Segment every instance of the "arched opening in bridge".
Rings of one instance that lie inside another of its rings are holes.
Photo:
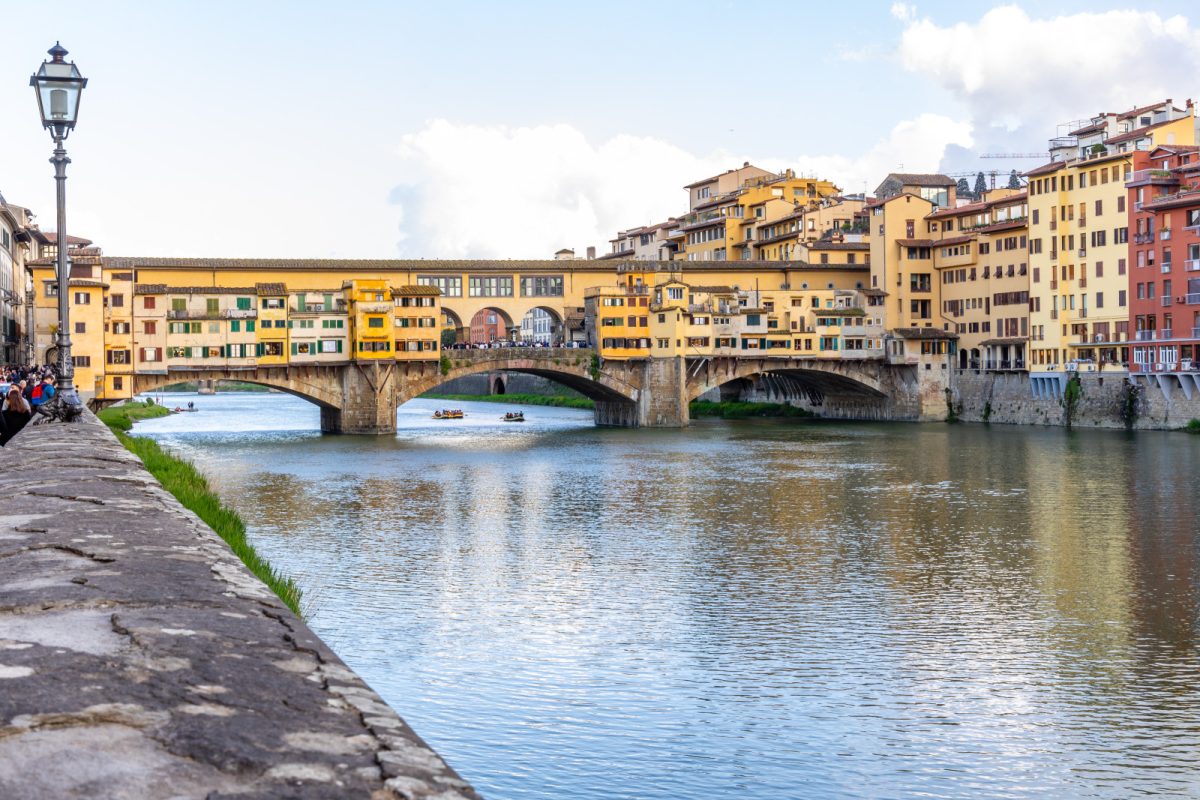
[[[495,376],[492,381],[491,394],[496,395],[504,395],[506,392],[506,383],[503,376]]]
[[[507,313],[500,309],[492,307],[485,307],[476,312],[471,319],[469,331],[469,342],[476,345],[489,344],[513,339],[519,335],[519,329],[513,324],[513,320]]]
[[[454,344],[467,341],[468,332],[459,316],[453,310],[442,308],[442,322],[441,343],[443,347],[448,347]]]
[[[563,339],[563,324],[559,315],[551,309],[539,306],[532,309],[523,316],[520,327],[520,340],[525,343],[544,346],[559,345]]]
[[[703,399],[713,401],[736,401],[782,403],[808,409],[820,415],[872,418],[876,417],[876,411],[887,399],[886,395],[874,387],[849,376],[819,370],[782,369],[759,372],[735,377],[723,382],[716,382],[691,393],[690,399]]]

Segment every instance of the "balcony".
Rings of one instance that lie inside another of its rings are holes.
[[[1173,329],[1167,328],[1158,330],[1160,340],[1171,340],[1173,337]]]
[[[1058,309],[1052,309],[1050,313],[1050,317],[1053,321],[1054,320],[1058,319]]]
[[[1150,244],[1154,241],[1152,233],[1133,233],[1133,244],[1138,245]]]
[[[1172,269],[1172,261],[1167,261],[1162,263],[1160,269],[1162,273],[1167,274],[1171,273]]]
[[[1200,339],[1200,327],[1194,327],[1191,331],[1191,338],[1196,339]]]
[[[1160,230],[1159,239],[1165,241],[1172,239],[1172,230],[1169,228],[1165,228]]]
[[[1188,305],[1200,305],[1200,293],[1194,293],[1185,295],[1185,303]]]
[[[1135,333],[1135,341],[1153,341],[1156,337],[1157,330],[1137,330]]]
[[[1078,311],[1078,318],[1084,318],[1088,317],[1088,308],[1080,308]]]
[[[1177,177],[1169,170],[1153,169],[1143,169],[1132,172],[1126,181],[1126,186],[1131,187],[1149,185],[1175,185],[1179,182]]]
[[[1166,307],[1170,307],[1172,304],[1172,298],[1168,295],[1161,298],[1161,306]]]
[[[984,362],[984,369],[992,371],[1021,370],[1025,370],[1025,362],[1021,359],[1001,359],[997,360],[989,359]]]
[[[912,293],[931,293],[931,285],[927,284],[911,284],[908,290]]]
[[[1078,258],[1087,258],[1087,252],[1086,248],[1080,248],[1078,251]]]
[[[1200,272],[1200,258],[1196,259],[1188,259],[1184,261],[1186,271],[1191,272]]]
[[[258,313],[253,309],[224,309],[216,311],[200,310],[173,310],[167,310],[167,318],[173,320],[209,320],[232,319],[254,319]]]

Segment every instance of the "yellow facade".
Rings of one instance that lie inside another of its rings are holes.
[[[405,285],[391,290],[394,308],[393,324],[394,328],[395,356],[396,360],[425,360],[438,355],[440,331],[439,320],[442,314],[439,305],[439,289],[429,286]]]
[[[926,218],[928,232],[933,241],[932,254],[939,294],[939,317],[951,324],[943,329],[958,333],[959,367],[979,369],[1025,369],[1029,331],[1029,296],[1030,276],[1027,252],[1027,198],[1024,192],[1013,190],[997,190],[986,195],[984,201],[935,211]]]
[[[885,293],[886,328],[941,328],[940,317],[935,317],[935,312],[940,306],[940,289],[934,278],[933,245],[925,218],[937,208],[933,202],[910,193],[902,193],[869,206],[871,288]]]
[[[256,285],[257,307],[256,357],[258,365],[267,366],[284,364],[288,362],[289,352],[289,329],[287,288],[282,284],[264,282]]]
[[[347,301],[352,309],[350,338],[356,360],[369,361],[391,360],[393,356],[393,306],[390,287],[385,279],[357,279],[345,282],[344,287]]]

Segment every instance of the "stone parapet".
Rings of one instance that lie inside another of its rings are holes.
[[[0,699],[0,797],[219,798],[477,798],[477,794],[294,614],[248,571],[211,529],[169,495],[90,413],[78,424],[28,427],[5,448],[0,477]]]

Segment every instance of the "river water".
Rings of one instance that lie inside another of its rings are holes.
[[[703,421],[684,431],[596,429],[588,412],[528,407],[529,423],[500,423],[503,406],[466,402],[463,421],[432,421],[436,401],[415,400],[401,408],[396,438],[321,436],[315,407],[283,394],[168,395],[167,403],[194,401],[201,411],[143,423],[137,429],[196,462],[245,519],[260,551],[303,586],[311,626],[488,798],[1104,798],[1200,796],[1200,534],[1200,436],[976,426]]]

